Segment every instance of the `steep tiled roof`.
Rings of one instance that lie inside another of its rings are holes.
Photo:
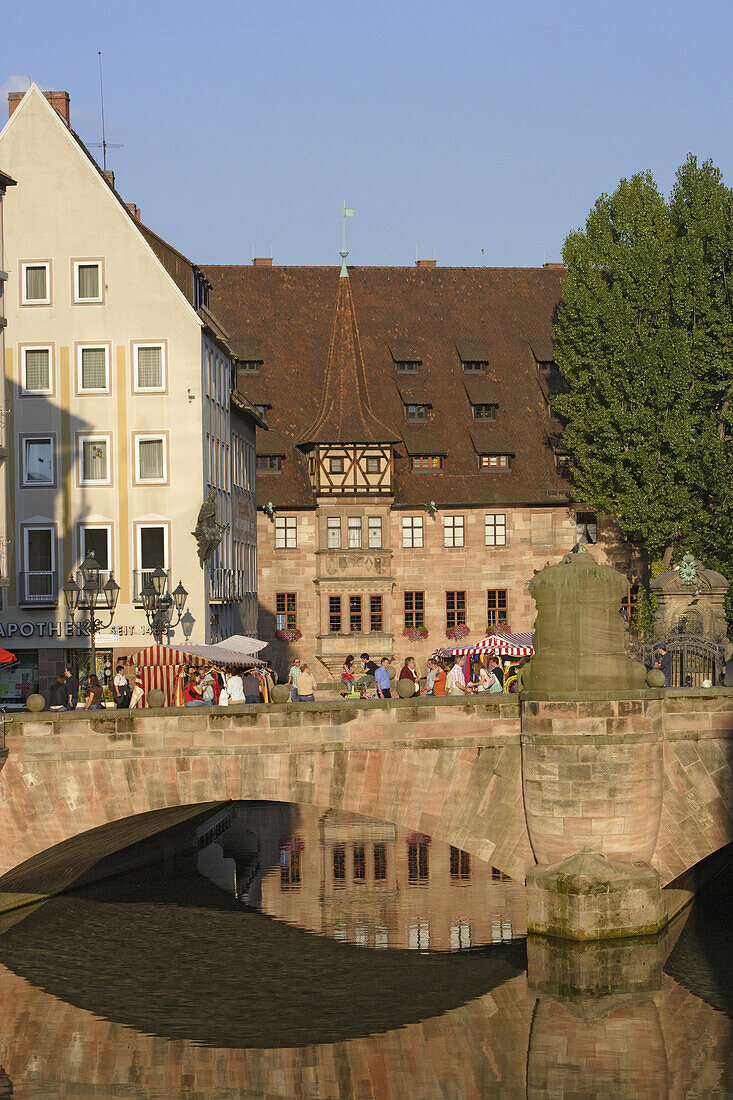
[[[395,505],[411,507],[432,499],[440,505],[522,503],[545,503],[569,492],[569,483],[558,474],[549,440],[547,410],[533,347],[545,353],[552,345],[552,324],[561,294],[562,273],[559,269],[421,268],[351,268],[349,280],[339,280],[338,268],[299,267],[210,266],[204,269],[212,284],[212,305],[230,337],[233,353],[243,359],[255,347],[263,363],[256,375],[257,402],[265,391],[272,406],[267,421],[287,451],[281,474],[261,474],[261,492],[278,507],[314,506],[305,458],[296,445],[329,413],[322,400],[339,283],[347,283],[357,323],[363,371],[372,412],[395,435],[416,445],[416,426],[422,439],[431,442],[431,452],[446,454],[442,471],[412,471],[407,446],[398,447],[395,462]],[[429,393],[432,419],[418,425],[406,423],[404,393]],[[478,467],[477,445],[490,452],[514,454],[511,469],[495,471]],[[470,400],[498,405],[497,421],[476,425]],[[485,372],[465,372],[458,350],[465,356],[475,353],[490,365]],[[399,372],[394,363],[409,356],[421,360],[415,372]],[[248,392],[245,372],[239,387]]]
[[[350,283],[345,267],[339,279],[332,332],[322,389],[320,407],[315,422],[308,427],[300,440],[301,444],[330,444],[343,442],[376,443],[397,442],[400,438],[374,414],[370,398],[360,346],[358,326],[354,313]]]

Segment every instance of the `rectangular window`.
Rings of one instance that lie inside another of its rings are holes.
[[[444,532],[444,546],[447,548],[464,546],[464,516],[443,516]]]
[[[466,624],[466,595],[465,591],[446,591],[446,629],[449,630],[457,626]]]
[[[478,403],[473,405],[473,409],[474,419],[478,421],[495,421],[497,418],[497,405],[491,404]]]
[[[102,302],[102,292],[101,261],[74,261],[74,289],[76,302]]]
[[[54,441],[51,436],[42,437],[24,438],[22,448],[22,487],[34,487],[53,486],[55,482],[54,455]]]
[[[50,305],[50,261],[31,263],[22,263],[21,268],[22,292],[22,304]]]
[[[569,470],[573,468],[574,464],[574,460],[572,456],[568,454],[557,454],[555,457],[557,468],[561,470]]]
[[[411,464],[413,470],[438,470],[443,468],[443,456],[421,456],[417,455],[412,457]]]
[[[396,369],[401,372],[412,372],[416,371],[421,361],[417,360],[397,360],[395,363]]]
[[[363,844],[353,845],[353,876],[354,882],[360,883],[364,883],[366,879],[366,866],[365,847]]]
[[[110,484],[109,443],[108,437],[82,437],[79,441],[79,481],[81,485]]]
[[[383,606],[382,595],[370,596],[370,631],[375,632],[381,632],[383,628]]]
[[[470,372],[484,371],[488,369],[488,361],[484,360],[468,360],[463,362],[463,367],[465,371]]]
[[[506,545],[506,514],[485,514],[485,546],[501,546]]]
[[[27,394],[51,394],[53,389],[51,374],[51,347],[39,348],[22,348],[22,380],[23,392]]]
[[[349,627],[351,632],[362,632],[362,597],[358,595],[349,597]]]
[[[508,611],[507,590],[488,590],[487,603],[487,624],[489,629],[495,629],[501,627],[506,627],[508,620]]]
[[[236,364],[238,369],[249,372],[257,372],[264,362],[261,360],[237,360]]]
[[[344,886],[346,878],[346,858],[345,847],[342,845],[336,845],[333,849],[333,877],[335,885]]]
[[[471,861],[470,854],[463,851],[453,846],[450,846],[450,875],[452,880],[461,880],[465,881],[470,880],[471,874]]]
[[[163,392],[165,388],[165,367],[164,344],[134,344],[134,388],[136,392]]]
[[[412,884],[428,882],[429,877],[429,845],[427,841],[420,841],[410,840],[408,843],[408,881]]]
[[[141,591],[152,581],[152,573],[157,569],[163,569],[169,575],[168,544],[168,525],[136,525],[136,547],[137,567],[133,576],[134,585],[133,602],[140,602]],[[169,586],[166,582],[166,593]]]
[[[362,544],[362,521],[360,517],[348,517],[347,524],[348,548],[351,549],[361,548]]]
[[[340,633],[342,624],[341,603],[341,597],[332,595],[329,599],[329,630],[333,633]]]
[[[162,436],[135,436],[136,479],[138,482],[153,483],[164,483],[166,479],[166,439]]]
[[[409,591],[404,593],[404,623],[405,629],[419,629],[423,628],[425,624],[424,613],[424,591]]]
[[[367,473],[372,474],[381,473],[381,459],[376,456],[367,456]]]
[[[281,549],[285,548],[289,549],[297,547],[297,517],[292,517],[276,516],[275,521],[275,547]]]
[[[374,881],[384,881],[387,877],[387,857],[386,844],[382,843],[374,843]]]
[[[294,838],[285,845],[281,846],[280,853],[281,890],[288,890],[301,887],[302,883],[302,844],[299,843],[298,838]]]
[[[24,602],[28,603],[49,601],[55,597],[55,533],[52,527],[25,527],[24,532],[24,554],[25,570],[23,590]]]
[[[427,406],[419,404],[408,404],[405,406],[406,412],[406,419],[409,421],[425,421],[427,418]]]
[[[481,468],[496,470],[506,470],[510,468],[511,464],[511,455],[481,455],[479,460]]]
[[[420,516],[407,516],[402,518],[402,544],[403,548],[421,548],[423,545],[423,518]]]
[[[329,457],[329,469],[330,473],[336,473],[340,474],[344,472],[344,457]]]
[[[111,553],[110,540],[111,532],[109,527],[93,527],[81,526],[79,533],[79,544],[80,558],[82,562],[88,555],[93,554],[99,568],[104,571],[111,570]]]
[[[295,593],[276,593],[276,630],[297,629],[297,598]]]
[[[341,521],[340,517],[327,517],[327,547],[330,549],[341,549]]]
[[[264,455],[256,455],[256,469],[261,472],[281,472],[283,460],[282,456]]]
[[[368,547],[371,549],[382,547],[382,521],[381,517],[368,517]]]
[[[108,350],[106,346],[98,347],[80,347],[78,363],[78,388],[80,393],[99,393],[108,391]]]
[[[576,537],[579,542],[583,543],[596,544],[598,537],[597,518],[594,513],[579,513],[576,513]]]

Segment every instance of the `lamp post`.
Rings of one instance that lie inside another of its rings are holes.
[[[147,583],[142,589],[140,595],[148,623],[152,630],[156,643],[162,644],[163,636],[168,633],[181,622],[188,595],[180,580],[172,594],[166,594],[167,572],[157,567],[152,573]],[[173,621],[174,612],[178,617]]]
[[[110,625],[114,617],[120,589],[111,572],[106,583],[102,584],[101,572],[93,552],[90,552],[80,566],[78,574],[81,581],[80,586],[71,574],[63,588],[64,598],[73,623],[76,622],[75,616],[79,610],[88,612],[88,617],[80,620],[78,624],[90,637],[91,674],[96,675],[96,634]],[[98,613],[109,614],[109,621],[104,623],[97,617]]]

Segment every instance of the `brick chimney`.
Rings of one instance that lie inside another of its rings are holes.
[[[542,267],[546,269],[561,270],[565,270],[565,266],[563,262],[544,262]]]
[[[430,269],[435,269],[437,266],[437,259],[417,259],[415,265],[417,268]]]
[[[69,93],[64,91],[45,91],[43,94],[51,105],[57,112],[66,124],[70,127],[70,100]],[[8,93],[9,116],[10,118],[26,93],[18,91]]]
[[[259,257],[257,258],[253,258],[252,262],[253,266],[258,267],[272,267],[273,263],[273,259],[270,257]]]
[[[114,188],[115,184],[115,180],[114,171],[110,169],[103,169],[101,173],[110,186]]]
[[[130,202],[126,202],[125,205],[133,217],[137,222],[141,222],[141,215],[140,208],[134,203]]]

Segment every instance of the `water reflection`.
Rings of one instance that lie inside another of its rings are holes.
[[[119,878],[6,919],[0,941],[0,1096],[67,1096],[279,1100],[476,1100],[486,1097],[722,1097],[732,1095],[728,1017],[717,1008],[731,983],[731,955],[717,954],[715,982],[706,979],[705,945],[719,932],[732,881],[718,884],[714,906],[703,900],[691,916],[658,940],[574,947],[547,940],[492,944],[496,920],[520,921],[519,888],[432,841],[381,823],[251,804],[198,857],[209,878],[195,872],[196,856]],[[420,920],[429,927],[429,950],[422,951]],[[377,940],[385,929],[389,951]]]
[[[506,942],[526,934],[525,887],[511,882],[499,871],[456,848],[425,835],[360,816],[306,806],[278,807],[270,803],[252,803],[235,806],[225,831],[198,852],[197,871],[247,905],[300,928],[364,947],[458,952],[486,944]]]

